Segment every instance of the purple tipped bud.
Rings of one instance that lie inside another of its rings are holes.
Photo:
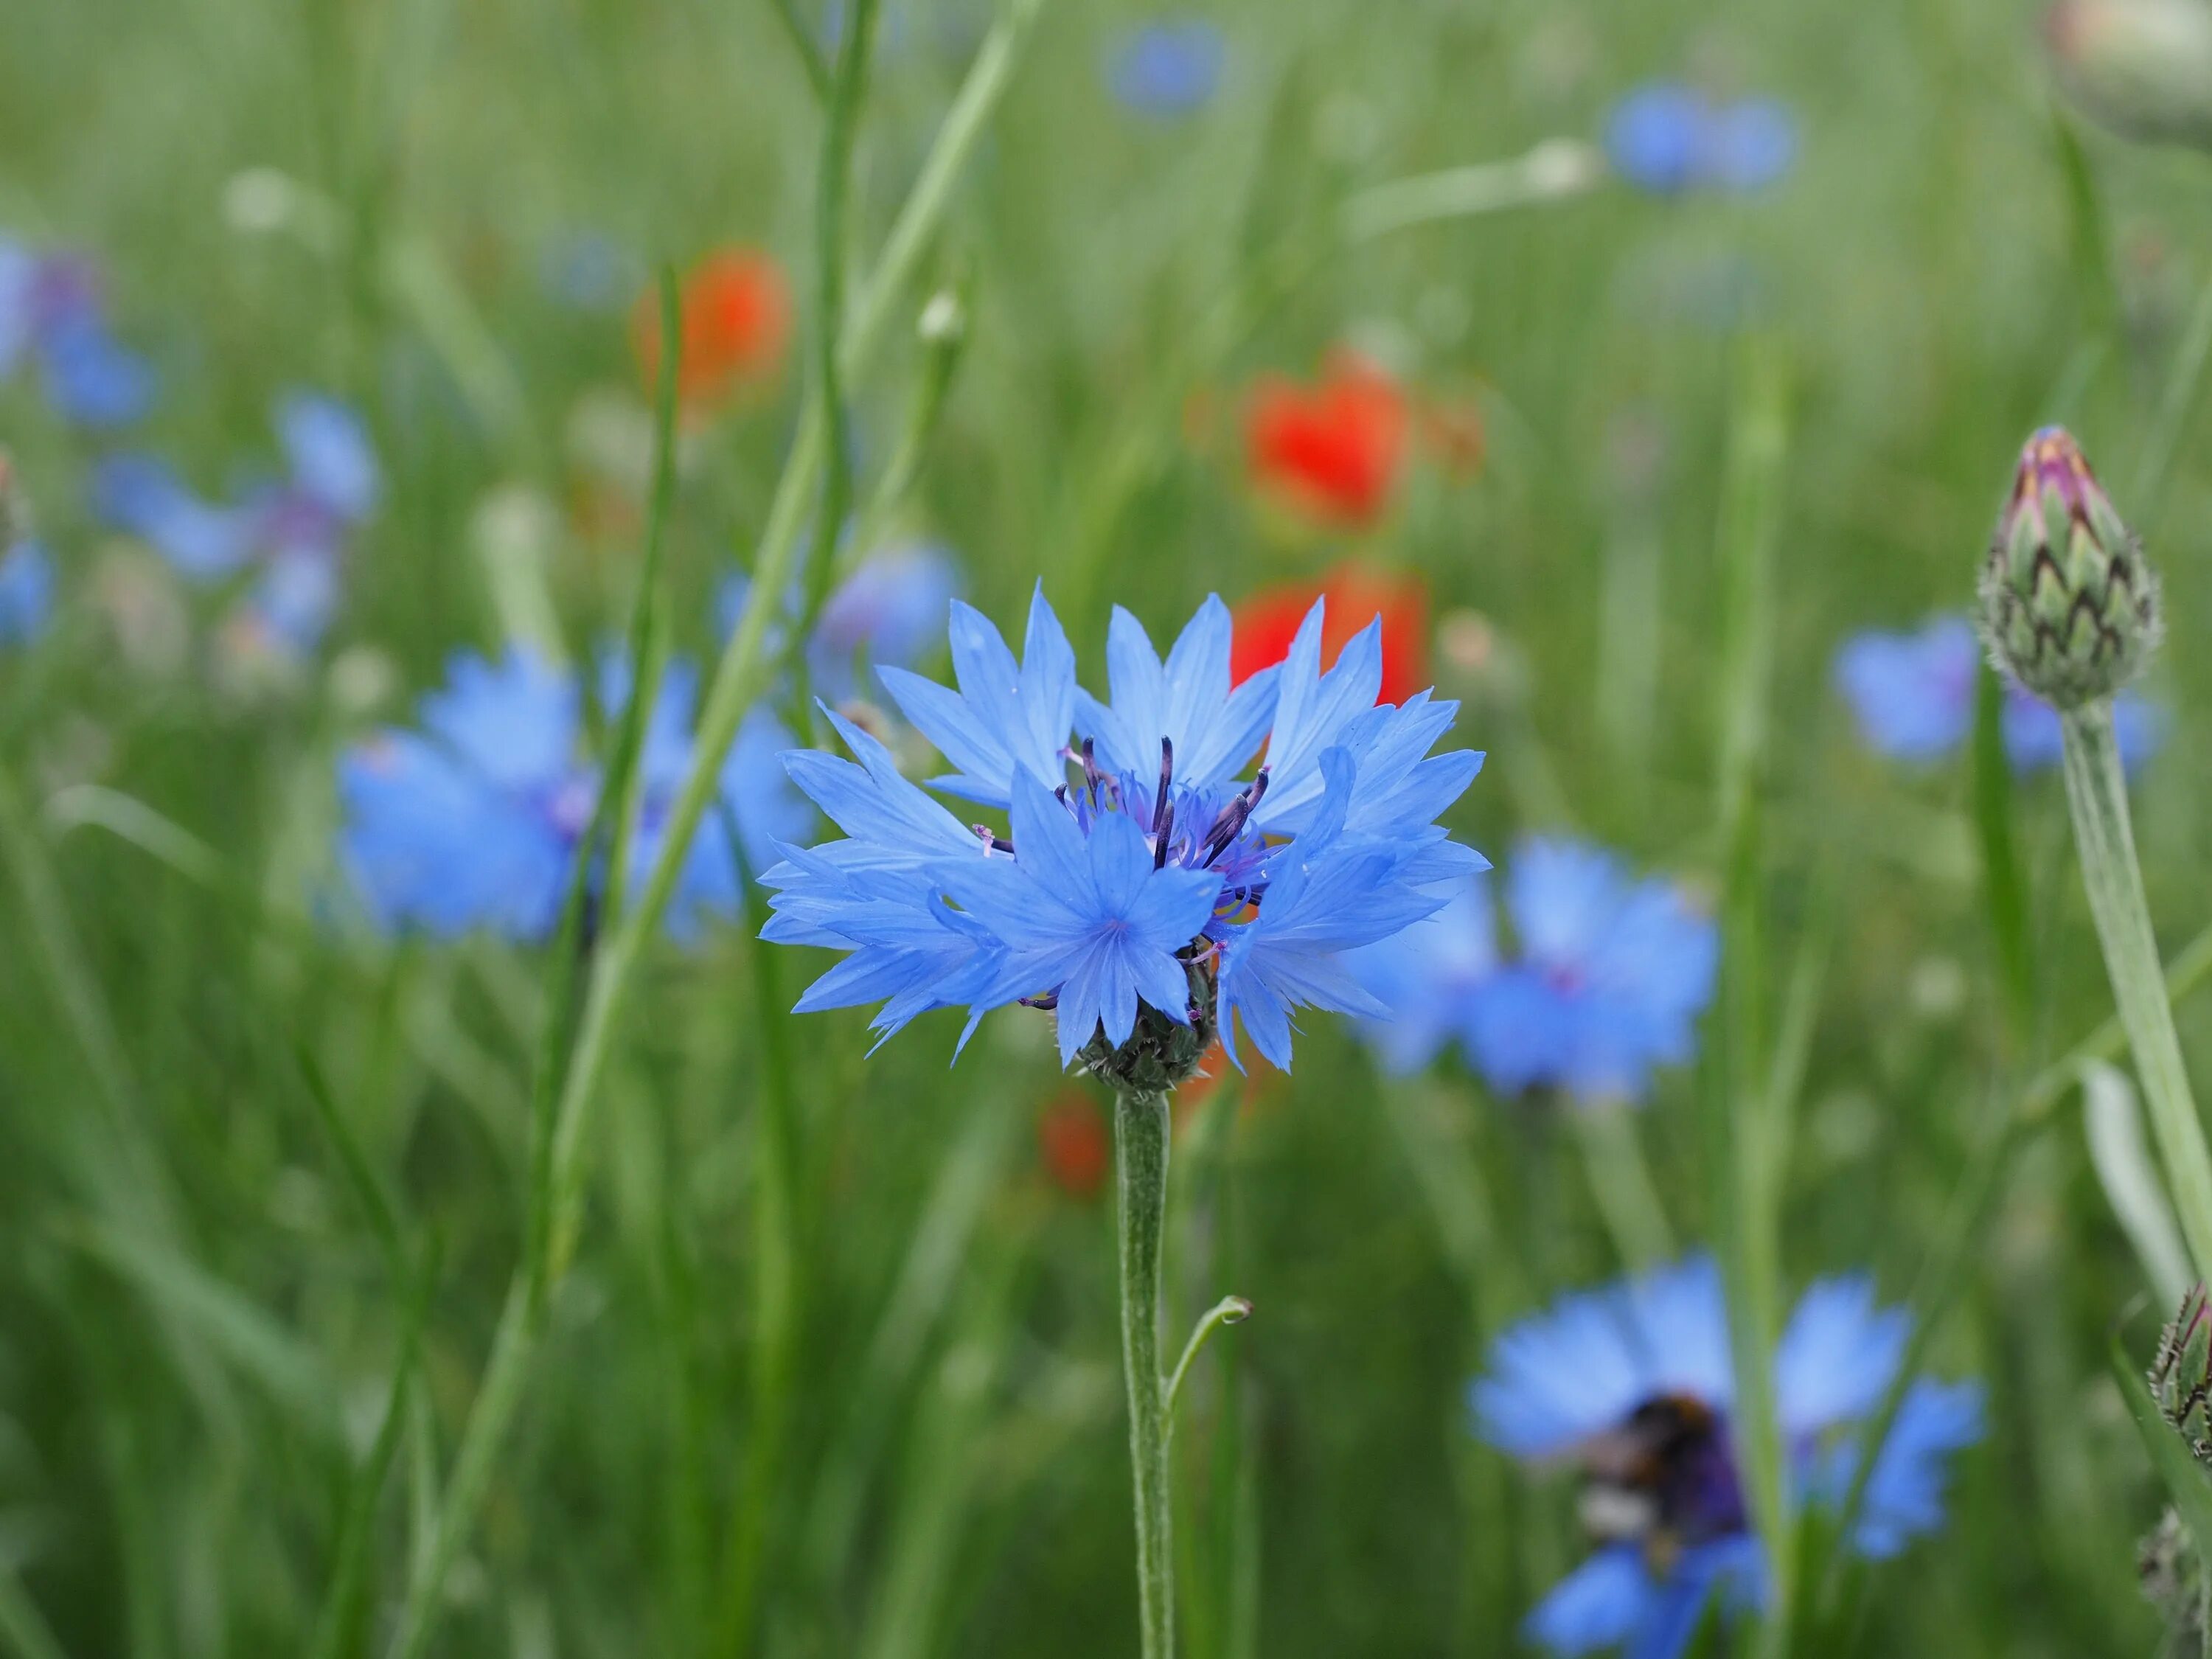
[[[2137,673],[2157,642],[2160,625],[2157,583],[2140,550],[2069,433],[2054,426],[2036,431],[2026,444],[1979,581],[1983,631],[1998,667],[2027,690],[2065,711],[2111,696]]]
[[[2212,9],[2197,0],[2061,0],[2045,17],[2045,40],[2061,82],[2081,110],[2122,137],[2142,142],[2179,143],[2212,149]]]

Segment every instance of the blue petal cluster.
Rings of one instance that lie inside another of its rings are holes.
[[[1833,671],[1836,684],[1852,711],[1860,736],[1868,747],[1887,757],[1923,766],[1946,759],[1965,744],[1973,726],[1976,676],[1983,652],[1971,623],[1961,616],[1936,617],[1916,632],[1866,631],[1854,636],[1838,651]],[[2063,754],[2060,717],[2051,706],[2008,680],[2004,687],[2000,732],[2013,770],[2024,774],[2056,766]],[[2112,704],[2116,733],[2123,762],[2132,772],[2154,756],[2164,736],[2165,717],[2159,707],[2132,693],[2123,693]]]
[[[281,477],[252,479],[227,501],[212,501],[194,492],[167,462],[149,454],[131,452],[104,458],[94,469],[93,507],[106,522],[152,544],[185,578],[198,582],[228,581],[249,571],[252,575],[233,619],[234,633],[278,653],[303,655],[318,646],[339,602],[343,558],[356,530],[377,504],[380,485],[377,461],[359,415],[340,400],[319,394],[298,392],[283,399],[274,419],[287,466]]]
[[[51,621],[53,605],[54,574],[52,557],[40,542],[26,539],[18,541],[0,557],[0,646],[27,646],[43,634]]]
[[[1652,193],[1670,195],[1700,190],[1745,192],[1778,182],[1794,164],[1797,146],[1796,121],[1787,106],[1769,98],[1718,102],[1695,88],[1677,82],[1657,82],[1626,94],[1613,107],[1606,124],[1605,147],[1616,173],[1632,185]]]
[[[1694,1054],[1695,1023],[1711,997],[1718,953],[1717,927],[1674,882],[1634,879],[1617,856],[1584,842],[1533,837],[1515,849],[1502,896],[1518,951],[1501,953],[1487,882],[1469,878],[1447,893],[1448,904],[1382,951],[1361,951],[1354,966],[1390,1018],[1365,1028],[1385,1066],[1400,1073],[1422,1068],[1454,1040],[1492,1087],[1508,1095],[1550,1087],[1583,1101],[1642,1099],[1656,1067],[1686,1061]]]
[[[1293,1012],[1308,1006],[1381,1018],[1385,1011],[1351,974],[1348,954],[1404,931],[1444,904],[1446,886],[1485,866],[1433,821],[1471,782],[1482,757],[1468,750],[1432,754],[1457,708],[1422,693],[1401,706],[1376,705],[1382,668],[1379,623],[1369,626],[1322,672],[1323,605],[1315,605],[1281,665],[1231,686],[1230,612],[1210,597],[1163,659],[1136,617],[1117,607],[1109,629],[1106,701],[1078,687],[1074,652],[1039,587],[1019,659],[981,611],[951,605],[952,688],[892,666],[878,671],[893,702],[954,769],[933,784],[941,793],[1006,812],[1010,838],[989,825],[969,827],[897,770],[884,745],[848,720],[830,715],[854,760],[803,750],[786,757],[793,778],[848,837],[788,854],[764,879],[776,891],[766,938],[847,952],[800,1000],[800,1012],[880,1002],[874,1025],[886,1036],[926,1010],[963,1006],[971,1017],[1015,1001],[1057,1009],[1063,1065],[1101,1033],[1110,1046],[1127,1042],[1143,1007],[1178,1026],[1216,1017],[1233,1060],[1237,1020],[1269,1061],[1289,1066]],[[1264,745],[1267,763],[1246,782],[1239,776]]]
[[[1765,1595],[1762,1555],[1749,1527],[1728,1431],[1734,1386],[1724,1297],[1714,1264],[1702,1255],[1595,1292],[1571,1296],[1500,1335],[1471,1400],[1483,1437],[1520,1459],[1577,1466],[1586,1480],[1583,1510],[1598,1547],[1532,1611],[1525,1634],[1555,1654],[1571,1656],[1620,1645],[1635,1659],[1674,1659],[1684,1651],[1713,1596],[1735,1611],[1758,1606]],[[1870,1281],[1858,1277],[1819,1281],[1802,1297],[1777,1345],[1772,1377],[1776,1409],[1798,1491],[1814,1503],[1840,1505],[1863,1449],[1851,1429],[1872,1415],[1902,1364],[1909,1323],[1904,1310],[1878,1308]],[[1941,1525],[1948,1459],[1983,1432],[1979,1386],[1914,1382],[1869,1476],[1850,1542],[1862,1556],[1884,1559]]]
[[[1192,114],[1210,101],[1218,88],[1227,58],[1225,40],[1215,25],[1198,18],[1156,21],[1130,31],[1112,50],[1106,64],[1106,81],[1115,99],[1132,112],[1158,118],[1169,118]]]
[[[22,362],[35,364],[46,404],[64,420],[83,428],[112,428],[138,421],[153,404],[155,376],[144,358],[121,343],[110,329],[99,276],[90,262],[76,255],[36,252],[18,242],[0,236],[0,380],[8,379]]]
[[[419,730],[387,730],[342,757],[337,781],[344,817],[340,853],[373,918],[387,931],[416,928],[444,939],[481,929],[522,940],[544,939],[556,925],[579,844],[592,823],[599,793],[599,770],[584,751],[585,690],[577,676],[518,649],[495,661],[465,652],[453,658],[446,687],[422,700]],[[690,852],[671,910],[672,927],[688,933],[702,912],[729,915],[739,907],[738,856],[756,872],[774,860],[780,843],[807,831],[812,815],[786,780],[777,757],[791,738],[769,711],[756,708],[744,720],[720,773],[722,807],[703,823]],[[696,671],[681,661],[670,665],[647,724],[641,757],[641,820],[632,849],[631,879],[641,880],[657,854],[665,819],[691,763]],[[628,670],[617,661],[600,675],[599,700],[611,723],[628,698]]]

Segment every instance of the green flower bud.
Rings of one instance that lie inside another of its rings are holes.
[[[2201,1282],[2186,1292],[2176,1317],[2163,1328],[2149,1379],[2161,1413],[2179,1435],[2199,1462],[2212,1466],[2212,1310],[2208,1310],[2206,1291]]]
[[[1090,1042],[1078,1054],[1078,1062],[1121,1094],[1166,1094],[1196,1073],[1216,1036],[1217,988],[1212,960],[1205,958],[1185,965],[1190,994],[1188,1025],[1176,1023],[1147,1005],[1139,1003],[1135,1025],[1129,1037],[1117,1047],[1109,1044],[1103,1028],[1096,1029]]]
[[[2065,711],[2110,696],[2136,674],[2157,642],[2160,629],[2157,583],[2136,538],[2129,532],[2069,433],[2054,426],[2036,431],[2023,449],[2011,493],[2000,518],[1980,581],[1982,629],[1997,665],[2026,690]]]
[[[2045,15],[2045,35],[2061,82],[2085,112],[2118,135],[2142,142],[2178,143],[2212,149],[2212,8],[2200,0],[2063,0]]]

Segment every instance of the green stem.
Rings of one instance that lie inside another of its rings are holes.
[[[1626,1268],[1634,1273],[1670,1259],[1674,1252],[1673,1235],[1637,1135],[1632,1107],[1620,1102],[1583,1104],[1567,1103],[1564,1109],[1577,1138],[1599,1212]]]
[[[1229,1295],[1212,1306],[1196,1323],[1165,1389],[1165,1410],[1170,1424],[1186,1375],[1216,1330],[1243,1322],[1252,1312],[1252,1304],[1243,1297]]]
[[[2064,714],[2064,771],[2081,871],[2120,1018],[2127,1032],[2155,1137],[2197,1274],[2212,1279],[2212,1158],[2191,1091],[2170,1009],[2132,836],[2125,785],[2109,701],[2100,701]]]
[[[1130,1419],[1142,1659],[1172,1659],[1174,1609],[1169,1475],[1170,1421],[1159,1363],[1158,1339],[1170,1133],[1169,1096],[1163,1094],[1121,1096],[1116,1111],[1117,1224],[1121,1276],[1122,1349]]]

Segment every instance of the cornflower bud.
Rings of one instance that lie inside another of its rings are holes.
[[[2160,1412],[2199,1462],[2212,1466],[2212,1309],[2209,1309],[2204,1285],[2199,1283],[2185,1294],[2175,1318],[2163,1328],[2148,1378]]]
[[[2025,689],[2064,712],[2111,696],[2137,673],[2160,637],[2157,580],[2075,441],[2063,428],[2047,427],[2034,433],[2025,446],[1989,551],[1979,586],[1982,630],[1997,666]]]

